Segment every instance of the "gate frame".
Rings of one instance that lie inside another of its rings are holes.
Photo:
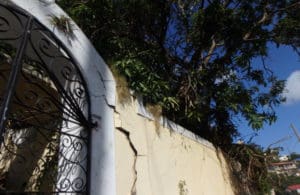
[[[88,39],[72,19],[71,19],[73,38],[71,38],[65,33],[56,28],[51,22],[51,16],[64,17],[70,18],[53,0],[1,0],[10,5],[12,4],[17,8],[32,16],[46,28],[62,43],[72,59],[76,62],[79,70],[86,84],[86,90],[89,95],[90,109],[90,119],[96,126],[91,129],[89,144],[90,159],[89,166],[90,173],[87,175],[91,178],[87,178],[89,182],[88,190],[91,195],[116,195],[115,155],[114,130],[114,120],[115,94],[115,80],[110,70]]]

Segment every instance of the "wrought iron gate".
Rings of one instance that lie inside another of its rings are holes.
[[[50,31],[29,14],[15,7],[0,2],[0,126],[0,193],[14,192],[19,193],[34,192],[73,193],[88,194],[89,156],[89,132],[90,127],[88,93],[78,67],[66,49]]]

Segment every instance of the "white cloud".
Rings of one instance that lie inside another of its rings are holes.
[[[292,104],[298,102],[300,102],[300,70],[297,70],[290,74],[290,75],[287,79],[285,88],[283,94],[284,97],[286,97],[286,103],[288,104]]]

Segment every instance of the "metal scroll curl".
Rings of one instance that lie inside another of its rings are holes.
[[[25,15],[22,14],[18,14],[11,9],[11,8],[0,5],[0,14],[1,12],[0,19],[0,40],[3,40],[8,41],[16,46],[17,46],[18,40],[22,37],[23,33],[23,31],[26,21],[27,20]]]
[[[22,68],[19,74],[17,83],[11,103],[9,113],[5,123],[5,132],[2,136],[4,141],[0,145],[0,192],[7,192],[22,193],[31,192],[56,193],[61,192],[82,194],[88,192],[88,181],[89,173],[88,168],[89,154],[88,147],[90,123],[89,118],[89,109],[88,94],[85,83],[79,69],[66,49],[51,32],[34,19],[31,27],[27,45],[22,57]],[[18,50],[20,41],[28,15],[14,8],[0,3],[0,104],[5,95],[9,72],[12,72],[12,63],[8,63],[14,58],[14,50]]]

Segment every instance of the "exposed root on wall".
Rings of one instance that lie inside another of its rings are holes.
[[[127,131],[121,128],[118,128],[116,129],[123,133],[126,137],[129,143],[130,147],[132,150],[134,154],[134,160],[132,169],[134,173],[134,179],[131,189],[131,195],[136,195],[136,190],[137,174],[136,166],[137,162],[138,152],[133,143],[130,137],[130,132]]]

